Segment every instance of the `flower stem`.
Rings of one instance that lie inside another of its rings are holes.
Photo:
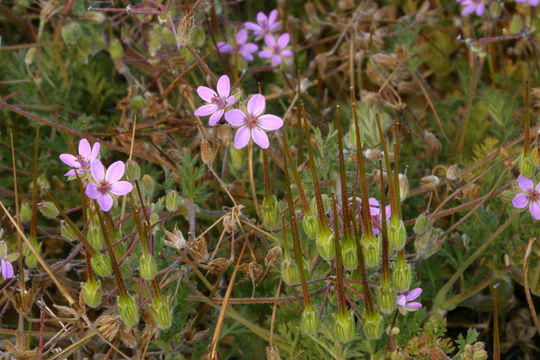
[[[253,164],[253,142],[250,142],[248,148],[248,169],[249,173],[250,185],[252,196],[257,215],[260,221],[262,222],[262,217],[257,199],[257,198],[254,179]]]
[[[382,146],[383,150],[386,168],[386,171],[388,179],[389,195],[392,213],[392,216],[397,216],[398,211],[392,173],[386,142],[384,138],[384,135],[380,121],[379,115],[376,113],[376,120]]]
[[[389,246],[387,228],[385,199],[383,167],[381,161],[379,161],[380,178],[380,184],[381,200],[380,204],[381,218],[382,252],[382,282],[389,281],[390,279],[389,254]]]
[[[285,163],[285,157],[287,157],[296,183],[304,212],[304,213],[308,213],[310,211],[310,207],[301,181],[295,165],[291,154],[289,150],[288,144],[284,135],[282,134],[283,147],[284,151],[284,168],[286,168]]]
[[[524,145],[524,155],[527,156],[529,152],[530,146],[530,113],[529,92],[529,83],[527,79],[526,83],[525,94],[525,114]],[[531,10],[532,12],[532,7]]]
[[[332,200],[332,208],[334,216],[334,231],[335,253],[336,277],[336,291],[338,303],[339,313],[343,315],[346,314],[346,302],[343,281],[343,263],[340,243],[339,222],[337,216],[337,209],[335,195],[336,194],[332,193],[331,202]],[[349,212],[345,209],[342,214]]]

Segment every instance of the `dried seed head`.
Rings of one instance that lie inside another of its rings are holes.
[[[171,148],[169,149],[167,149],[166,153],[169,158],[173,160],[176,164],[180,163],[183,157],[182,151],[178,150],[180,149]]]
[[[422,178],[421,178],[420,182],[422,187],[425,188],[435,188],[440,182],[440,178],[434,175],[429,175],[431,176],[426,176]]]
[[[112,341],[116,336],[122,325],[122,322],[117,314],[112,315],[104,315],[98,318],[94,323],[100,334],[105,337],[108,341]]]
[[[208,253],[206,241],[203,237],[200,237],[195,239],[187,245],[188,247],[189,254],[192,256],[194,260],[201,263],[206,261],[208,258]]]
[[[159,131],[152,133],[151,136],[153,142],[158,145],[162,145],[166,143],[167,139],[167,134],[163,131]]]
[[[189,45],[191,41],[192,34],[194,26],[194,19],[193,15],[185,15],[180,21],[177,31],[177,41],[179,45],[184,46]]]
[[[258,278],[262,272],[262,266],[259,264],[255,262],[251,262],[249,263],[244,263],[240,265],[240,270],[246,274],[255,278]]]
[[[405,61],[407,57],[407,48],[405,44],[399,44],[395,46],[395,50],[394,50],[398,59],[401,61]]]
[[[371,61],[372,61],[376,64],[380,64],[391,70],[393,70],[399,66],[399,60],[394,56],[381,53],[379,53],[372,56],[371,57]]]
[[[266,267],[275,267],[282,253],[282,250],[280,246],[275,246],[269,251],[265,257],[265,258],[264,262]]]
[[[213,160],[213,153],[212,148],[209,142],[205,139],[203,139],[200,145],[201,158],[205,164],[210,166],[212,164]]]
[[[168,241],[166,240],[164,241],[165,245],[169,246],[176,249],[177,250],[181,250],[185,248],[187,244],[185,239],[182,233],[175,224],[175,229],[171,232],[170,232],[165,229],[163,229]]]
[[[426,146],[426,148],[429,153],[436,154],[440,153],[441,149],[441,144],[435,135],[431,132],[425,129],[424,134],[424,139]]]
[[[456,181],[461,179],[461,172],[457,164],[452,164],[447,170],[446,175],[447,179],[451,180],[452,181]]]
[[[372,149],[367,149],[369,150],[364,151],[364,155],[367,159],[372,160],[376,160],[383,159],[384,157],[384,153],[381,151],[376,150]]]
[[[350,10],[354,8],[355,6],[355,1],[351,0],[340,0],[338,4],[338,7],[342,10]]]
[[[207,263],[210,269],[208,269],[210,273],[214,274],[218,274],[224,272],[229,266],[230,265],[228,259],[224,258],[217,258]]]
[[[277,349],[276,346],[271,346],[273,347],[266,347],[266,352],[267,360],[281,360],[281,358]]]
[[[229,215],[225,215],[223,219],[223,225],[225,229],[225,231],[230,232],[231,232],[235,229],[236,225],[236,223],[233,217]]]
[[[407,197],[409,190],[409,183],[406,174],[399,174],[398,176],[399,180],[399,184],[400,198],[401,201],[404,201]]]

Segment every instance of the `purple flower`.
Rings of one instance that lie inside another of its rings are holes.
[[[248,61],[254,60],[252,53],[258,50],[258,46],[253,43],[246,43],[248,38],[248,34],[247,30],[243,29],[237,33],[236,41],[237,45],[238,54]],[[219,52],[224,53],[228,52],[230,53],[234,53],[234,46],[223,42],[218,42],[217,45]]]
[[[282,61],[282,57],[288,57],[292,56],[292,51],[286,49],[287,46],[290,40],[290,35],[287,33],[283,33],[276,42],[275,37],[269,34],[264,37],[264,40],[267,46],[267,48],[259,53],[259,57],[264,58],[271,58],[273,66],[278,66]]]
[[[18,253],[14,253],[8,254],[7,251],[7,246],[4,241],[0,241],[0,274],[4,280],[6,280],[13,277],[14,273],[14,270],[11,262],[16,260],[18,257]]]
[[[283,126],[283,120],[277,116],[268,114],[262,115],[265,110],[265,99],[263,95],[255,94],[249,99],[247,106],[247,116],[242,110],[236,109],[230,110],[225,113],[225,119],[233,126],[240,126],[234,138],[234,144],[235,148],[240,149],[246,146],[252,137],[257,145],[264,149],[269,148],[269,140],[264,130],[268,131],[277,130]]]
[[[516,0],[516,2],[521,3],[528,2],[530,6],[535,7],[539,4],[539,0]]]
[[[520,209],[524,208],[529,204],[529,210],[532,216],[536,220],[540,220],[540,183],[537,184],[535,189],[533,181],[524,177],[520,175],[517,180],[519,187],[525,192],[517,194],[513,199],[512,203],[514,207]]]
[[[90,170],[94,181],[89,183],[86,188],[86,194],[89,198],[96,199],[102,210],[108,212],[111,208],[113,204],[113,199],[111,194],[119,196],[124,195],[132,191],[133,187],[132,184],[127,181],[119,181],[124,174],[125,166],[122,161],[117,161],[110,165],[107,171],[99,159],[91,162]]]
[[[477,16],[481,16],[484,14],[485,8],[484,0],[455,0],[463,6],[461,13],[462,16],[468,15],[474,12],[475,12]]]
[[[382,213],[381,208],[378,201],[374,198],[369,198],[370,211],[371,221],[373,225],[373,234],[376,235],[379,233],[382,228]],[[391,205],[386,205],[385,210],[386,221],[390,220],[391,214]]]
[[[200,86],[197,88],[197,92],[202,99],[208,103],[201,106],[195,110],[194,115],[197,116],[206,116],[211,115],[209,119],[209,125],[214,126],[221,119],[224,113],[224,109],[235,103],[235,96],[229,96],[230,92],[230,81],[228,75],[223,75],[218,79],[217,86],[217,93],[213,90],[204,86]]]
[[[269,16],[266,16],[264,13],[260,12],[257,13],[257,23],[249,22],[244,23],[245,27],[253,31],[254,35],[258,36],[259,35],[266,34],[267,32],[271,32],[280,26],[280,22],[276,21],[278,16],[278,12],[276,8],[270,12]]]
[[[398,309],[401,314],[405,315],[411,311],[415,311],[422,307],[422,303],[412,301],[416,299],[422,294],[422,288],[417,288],[410,291],[405,292],[397,297],[397,303]]]
[[[94,143],[92,149],[88,140],[84,138],[80,140],[78,150],[80,154],[76,156],[71,154],[62,154],[59,156],[60,160],[70,167],[74,168],[65,173],[65,176],[71,176],[75,175],[76,171],[79,170],[81,171],[76,174],[82,175],[82,173],[89,171],[91,162],[97,158],[99,154],[100,146],[98,142]]]

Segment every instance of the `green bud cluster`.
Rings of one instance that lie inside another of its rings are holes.
[[[179,199],[177,191],[173,190],[171,190],[167,193],[166,197],[166,201],[165,202],[167,211],[172,212],[176,211],[178,209],[179,203]]]
[[[309,239],[311,240],[315,240],[317,236],[319,229],[319,221],[318,217],[315,212],[309,211],[311,212],[306,213],[303,218],[302,220],[302,224],[304,231]]]
[[[145,195],[152,195],[155,189],[155,182],[153,178],[150,175],[146,174],[142,177],[142,190]]]
[[[418,235],[420,235],[426,233],[427,231],[431,231],[432,227],[432,222],[430,218],[423,213],[418,216],[418,217],[413,228],[414,233]]]
[[[92,225],[90,225],[90,226],[87,233],[87,239],[92,248],[98,251],[104,248],[104,237],[102,232],[100,228],[96,226]]]
[[[326,261],[330,262],[334,259],[335,255],[335,246],[333,234],[327,226],[320,226],[319,230],[316,237],[316,243],[317,249],[321,257]]]
[[[172,314],[171,310],[170,301],[166,299],[161,296],[156,296],[152,301],[150,305],[150,311],[154,320],[159,329],[165,330],[169,328],[172,324]]]
[[[397,251],[402,250],[406,243],[407,235],[406,230],[403,221],[396,216],[392,216],[390,223],[388,227],[388,240],[391,248]]]
[[[49,201],[45,201],[38,203],[37,206],[40,211],[40,213],[44,216],[49,219],[54,219],[59,215],[59,211],[53,203]]]
[[[350,341],[354,338],[355,332],[355,327],[354,316],[352,312],[342,314],[340,313],[335,316],[335,328],[337,337],[341,342],[346,343]]]
[[[122,45],[118,39],[112,39],[110,43],[109,48],[109,52],[112,59],[118,59],[123,57],[123,49]]]
[[[365,260],[365,264],[369,267],[374,267],[378,266],[381,258],[381,243],[380,238],[374,235],[367,235],[363,234],[362,237],[361,243],[363,255]]]
[[[264,197],[261,209],[263,224],[266,229],[273,230],[276,228],[279,222],[280,215],[279,210],[279,206],[276,197],[273,195]]]
[[[380,313],[375,310],[372,312],[367,312],[364,316],[364,328],[365,334],[368,339],[374,340],[379,338],[382,334],[382,317]]]
[[[91,265],[97,275],[101,277],[106,277],[112,275],[112,265],[110,259],[105,255],[100,253],[96,253],[91,259]]]
[[[382,314],[387,315],[391,314],[395,310],[397,297],[397,293],[393,287],[390,280],[383,280],[382,284],[377,290],[376,295],[377,293],[377,300],[379,308]]]
[[[139,180],[140,176],[140,168],[137,162],[133,160],[128,160],[126,163],[125,167],[126,177],[129,181],[135,181]]]
[[[60,231],[63,238],[70,242],[72,242],[78,239],[78,235],[77,234],[66,221],[62,220],[60,222]]]
[[[245,149],[237,149],[234,147],[230,147],[230,151],[231,161],[232,165],[235,170],[240,170],[244,166],[245,156]]]
[[[320,320],[318,312],[314,308],[313,306],[309,305],[305,307],[302,316],[302,327],[303,331],[309,335],[315,335],[318,329]]]
[[[520,156],[519,165],[519,170],[521,175],[526,178],[531,178],[534,173],[536,168],[533,161],[532,157],[528,154],[523,154]]]
[[[100,305],[102,298],[102,294],[101,281],[98,279],[94,279],[82,283],[82,290],[83,298],[86,304],[91,307],[95,308]]]
[[[61,35],[65,43],[69,45],[75,45],[79,39],[82,33],[80,25],[76,22],[71,22],[61,27]]]
[[[281,264],[281,275],[283,280],[287,285],[291,285],[299,282],[300,278],[298,270],[296,266],[290,258],[289,256],[286,256],[284,260]]]
[[[31,221],[32,215],[32,210],[31,206],[28,202],[24,201],[21,205],[20,212],[20,217],[22,222],[26,223]]]
[[[346,270],[352,271],[356,269],[358,265],[357,249],[356,242],[352,236],[347,236],[345,240],[342,245],[342,252],[343,264]]]
[[[134,297],[128,294],[125,294],[118,297],[117,300],[119,316],[125,324],[126,326],[130,328],[138,324],[139,320],[139,313],[137,304]]]
[[[411,265],[404,260],[398,258],[392,272],[392,277],[394,288],[397,292],[404,292],[409,290],[412,280],[412,272]]]
[[[157,263],[155,257],[149,254],[143,254],[140,259],[139,265],[139,269],[141,277],[145,280],[150,281],[154,279],[157,273],[158,269]]]

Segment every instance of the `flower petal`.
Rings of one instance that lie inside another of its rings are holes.
[[[75,176],[76,172],[74,169],[72,169],[70,170],[63,175],[66,176],[68,177],[71,176]]]
[[[264,113],[265,109],[265,98],[263,95],[259,94],[254,94],[249,100],[247,106],[248,113],[253,116],[257,117],[263,113]]]
[[[271,11],[268,17],[268,24],[270,25],[274,24],[277,19],[278,15],[278,11],[279,10],[275,9]]]
[[[224,109],[219,109],[210,116],[209,121],[209,125],[211,126],[215,126],[218,121],[222,118],[224,113]]]
[[[271,58],[273,56],[273,52],[270,50],[266,49],[259,52],[258,56],[261,58]]]
[[[227,100],[226,102],[226,106],[224,107],[229,107],[233,105],[235,101],[235,97],[234,96],[230,96]]]
[[[288,44],[290,40],[290,35],[287,33],[285,33],[281,35],[278,40],[278,46],[281,48],[279,49],[284,49]]]
[[[124,195],[130,193],[133,189],[133,187],[131,183],[127,181],[119,181],[115,183],[110,185],[110,192],[118,196]]]
[[[244,112],[238,109],[234,109],[227,111],[225,114],[225,119],[230,125],[235,126],[241,126],[245,124],[247,120],[245,115]]]
[[[270,31],[270,32],[274,30],[280,26],[280,22],[278,21],[277,21],[272,24],[268,26],[268,31]]]
[[[288,50],[282,50],[280,55],[283,57],[289,57],[293,55],[292,51]]]
[[[248,35],[248,33],[246,29],[241,29],[237,34],[237,45],[243,44],[247,41]]]
[[[1,260],[1,267],[2,277],[6,280],[12,277],[13,277],[13,267],[11,263],[2,259]]]
[[[530,6],[535,7],[539,4],[539,0],[529,0],[529,2]]]
[[[535,220],[540,220],[540,201],[536,200],[530,202],[529,209],[532,216]]]
[[[529,202],[529,200],[526,194],[521,193],[514,196],[514,197],[512,201],[512,205],[516,208],[520,209],[526,207]]]
[[[98,142],[97,142],[93,145],[89,160],[91,161],[95,159],[99,156],[100,147],[100,143]]]
[[[276,44],[276,41],[273,35],[267,34],[264,38],[265,44],[271,49],[275,48]]]
[[[272,64],[275,66],[277,66],[281,64],[282,60],[281,56],[279,55],[274,55],[272,58]]]
[[[369,205],[378,209],[379,209],[379,203],[377,199],[372,197],[367,201],[369,201]]]
[[[205,101],[209,103],[212,103],[212,99],[217,96],[216,92],[213,90],[205,86],[200,86],[197,88],[197,92],[200,97]]]
[[[71,167],[79,168],[81,167],[80,164],[75,156],[70,154],[61,154],[59,157],[60,160],[67,165]]]
[[[268,17],[262,12],[258,12],[256,16],[256,18],[257,22],[261,25],[268,22]]]
[[[104,212],[108,212],[112,207],[113,203],[113,199],[112,196],[106,193],[104,194],[100,194],[100,196],[98,196],[97,201],[99,205]]]
[[[269,140],[267,134],[261,128],[257,127],[253,127],[252,130],[252,136],[255,143],[262,148],[265,149],[269,147]]]
[[[92,177],[98,182],[102,182],[105,178],[105,169],[103,165],[100,160],[96,159],[91,162],[90,170],[91,170]]]
[[[520,175],[517,180],[519,186],[523,191],[527,192],[531,192],[533,188],[533,181],[527,178]]]
[[[397,301],[396,301],[398,306],[405,306],[406,302],[406,298],[405,295],[400,295],[397,297]]]
[[[421,289],[423,288],[416,288],[412,290],[406,295],[406,300],[409,301],[411,301],[417,299],[421,294],[423,290]]]
[[[97,199],[100,193],[99,192],[98,186],[94,183],[89,183],[86,187],[85,192],[88,197],[92,199]]]
[[[244,126],[239,128],[235,136],[234,141],[234,145],[236,149],[240,149],[244,147],[248,144],[251,137],[251,132],[248,126]]]
[[[253,31],[255,35],[259,35],[263,33],[263,29],[258,24],[251,22],[245,22],[244,25],[246,28]]]
[[[125,170],[125,166],[123,162],[121,161],[117,161],[112,164],[109,167],[106,173],[106,181],[111,185],[117,182],[117,181],[121,179],[124,174]]]
[[[274,115],[268,114],[264,114],[266,115],[259,116],[258,119],[258,126],[263,129],[269,131],[276,130],[282,127],[283,125],[283,120],[279,117]]]
[[[214,104],[205,104],[207,105],[203,105],[196,109],[194,113],[195,116],[207,116],[215,112],[218,108],[218,106]]]
[[[475,10],[477,16],[482,16],[484,14],[485,6],[483,3],[481,3],[477,5],[476,10],[476,12]]]
[[[415,311],[419,309],[420,308],[422,308],[422,304],[418,302],[409,302],[411,303],[407,303],[406,307],[408,311]]]
[[[226,75],[222,75],[219,79],[217,83],[217,91],[221,98],[224,99],[228,97],[230,92],[230,81],[228,76]]]
[[[258,45],[257,45],[253,43],[246,43],[248,44],[244,44],[242,48],[242,52],[247,53],[252,53],[258,50]]]
[[[392,206],[389,205],[385,206],[386,218],[387,220],[390,219],[391,215],[391,207]]]
[[[91,148],[89,143],[87,139],[84,138],[80,140],[78,148],[79,154],[80,155],[84,157],[85,159],[90,157],[91,153]]]
[[[234,51],[234,47],[231,45],[224,42],[219,42],[216,44],[216,48],[217,48],[219,52],[224,53],[228,52],[232,52]]]
[[[468,15],[472,13],[475,10],[476,6],[474,3],[471,3],[464,8],[461,13],[462,17],[464,15]]]

